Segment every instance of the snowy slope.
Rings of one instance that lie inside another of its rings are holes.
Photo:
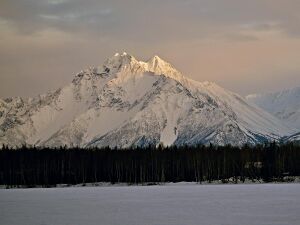
[[[125,53],[117,54],[106,60],[103,65],[80,72],[74,78],[71,84],[56,91],[31,99],[13,98],[0,100],[0,144],[7,144],[13,146],[24,144],[47,146],[58,146],[62,145],[88,147],[96,146],[100,147],[107,146],[116,147],[143,146],[151,144],[177,145],[206,143],[241,145],[246,143],[255,144],[289,135],[293,132],[274,117],[257,107],[249,104],[241,96],[224,89],[213,83],[207,82],[200,83],[186,78],[170,64],[156,56],[146,62],[142,62]]]
[[[291,135],[283,138],[282,141],[285,142],[300,142],[300,132],[298,132],[296,133]]]
[[[285,122],[291,126],[296,128],[300,131],[300,87],[295,88],[278,92],[266,94],[258,94],[250,95],[246,97],[248,101],[257,105]]]

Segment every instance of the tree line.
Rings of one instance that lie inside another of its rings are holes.
[[[18,149],[10,149],[4,145],[0,153],[0,185],[13,186],[21,185],[30,187],[39,186],[52,186],[58,184],[71,184],[103,182],[117,183],[122,182],[132,184],[148,183],[177,182],[183,181],[190,182],[199,182],[219,180],[225,183],[230,179],[234,181],[261,180],[268,182],[282,179],[287,176],[300,176],[300,146],[292,143],[280,145],[272,143],[264,145],[236,147],[228,146],[206,146],[158,147],[150,146],[146,148],[115,149],[105,148],[100,149],[96,148],[89,149],[73,148],[40,148],[24,146]]]

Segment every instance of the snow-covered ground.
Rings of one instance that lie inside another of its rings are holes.
[[[20,189],[0,190],[0,225],[18,224],[27,225],[60,225],[87,225],[91,224],[104,225],[190,225],[200,224],[205,225],[250,225],[265,224],[296,225],[300,224],[300,184],[255,184],[233,185],[210,185],[176,184],[175,185],[155,186],[92,187],[37,189]]]

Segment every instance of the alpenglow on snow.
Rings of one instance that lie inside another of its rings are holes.
[[[292,133],[281,121],[263,110],[247,102],[243,97],[222,88],[215,83],[194,81],[184,76],[169,63],[156,56],[145,62],[139,61],[127,53],[117,54],[106,60],[102,66],[85,70],[77,74],[69,85],[49,93],[32,98],[9,98],[0,100],[0,143],[13,147],[25,144],[30,145],[58,147],[56,146],[103,147],[107,146],[123,148],[137,146],[157,145],[162,144],[166,146],[175,145],[189,145],[204,144],[231,145],[240,146],[246,143],[253,144],[279,139]]]

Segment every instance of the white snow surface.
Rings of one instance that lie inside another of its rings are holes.
[[[35,224],[54,225],[113,225],[117,224],[128,225],[191,225],[199,224],[204,225],[220,224],[237,225],[255,225],[259,224],[268,225],[278,224],[283,225],[300,225],[300,184],[263,184],[217,185],[176,184],[165,186],[138,186],[104,187],[61,188],[39,189],[0,189],[0,217],[1,225],[31,225]]]
[[[61,146],[102,147],[107,146],[124,148],[134,146],[142,146],[163,144],[169,146],[174,144],[179,145],[187,144],[191,145],[212,143],[220,145],[230,144],[239,146],[246,143],[254,144],[272,140],[278,140],[283,136],[291,135],[293,131],[272,115],[253,105],[247,103],[245,99],[238,95],[222,88],[211,82],[197,82],[185,77],[169,63],[156,56],[145,62],[139,61],[127,53],[117,54],[105,61],[103,65],[82,71],[75,76],[71,84],[52,92],[30,99],[18,98],[0,99],[0,146],[4,144],[14,147],[24,144],[42,146]]]

